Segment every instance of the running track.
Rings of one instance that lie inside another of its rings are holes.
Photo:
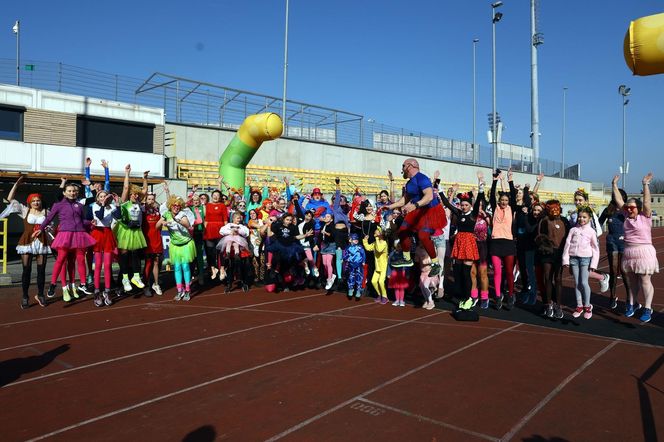
[[[335,440],[434,441],[513,440],[533,441],[653,441],[664,438],[664,342],[654,345],[585,333],[583,320],[568,330],[513,321],[512,312],[497,312],[474,323],[457,323],[447,311],[381,306],[368,299],[349,301],[342,294],[327,295],[313,290],[272,295],[260,289],[223,295],[219,286],[185,303],[172,301],[172,290],[160,298],[127,299],[109,308],[95,309],[90,301],[19,310],[20,288],[3,289],[0,298],[0,427],[3,441],[24,440],[102,441],[107,440]],[[656,276],[655,309],[661,311],[651,324],[641,325],[638,320],[598,314],[584,324],[609,320],[658,337],[662,328],[664,276]],[[663,264],[664,230],[652,232]],[[594,295],[595,305],[605,302],[603,295]]]

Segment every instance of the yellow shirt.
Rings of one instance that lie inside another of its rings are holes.
[[[375,238],[375,242],[372,244],[369,243],[367,238],[365,237],[363,241],[363,245],[366,251],[374,252],[375,262],[375,271],[381,273],[386,273],[387,269],[388,259],[388,251],[387,242],[384,240],[379,238]]]

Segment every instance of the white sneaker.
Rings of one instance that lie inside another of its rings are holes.
[[[146,286],[144,284],[142,281],[140,276],[136,275],[135,275],[131,278],[130,282],[136,286],[137,288],[142,289]]]
[[[315,267],[314,266],[313,273],[314,277],[318,278],[320,275],[318,269]]]
[[[153,283],[152,288],[155,293],[160,296],[163,294],[162,290],[159,285],[160,284],[154,284]]]
[[[330,278],[327,279],[327,283],[325,287],[326,290],[330,290],[332,287],[336,278],[336,275],[332,274]]]
[[[401,300],[399,305],[400,307],[404,307],[406,306],[405,301]]]
[[[398,306],[396,307],[400,306],[400,301],[397,300],[391,304],[394,306]]]
[[[606,292],[609,288],[610,275],[609,274],[605,274],[604,277],[604,279],[600,281],[600,290],[602,293]]]
[[[304,271],[307,276],[310,275],[311,272],[307,263],[304,268]]]
[[[129,279],[123,278],[122,281],[123,288],[125,292],[130,292],[132,289],[131,283],[130,283]]]

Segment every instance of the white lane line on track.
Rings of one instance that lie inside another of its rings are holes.
[[[258,306],[309,298],[324,295],[323,293],[293,298],[289,298],[261,303],[251,304],[246,306],[222,308],[216,308],[212,311],[201,312],[188,315],[174,317],[151,321],[143,322],[110,328],[98,330],[66,336],[54,338],[22,344],[4,348],[0,348],[0,352],[32,345],[36,345],[69,339],[87,336],[109,332],[155,324],[206,315],[210,315],[227,311],[241,311],[248,307]],[[142,304],[145,306],[151,305],[149,304]],[[193,307],[194,305],[189,305]]]
[[[504,441],[510,441],[516,434],[519,431],[543,408],[568,384],[599,358],[610,350],[620,342],[618,339],[609,344],[585,362],[575,371],[566,378],[528,413],[507,433],[499,440]]]
[[[409,412],[383,403],[377,402],[364,398],[360,398],[358,401],[377,406],[406,416],[447,428],[490,441],[499,441],[499,439],[495,437],[463,428],[437,420],[418,414]]]
[[[266,440],[266,442],[273,442],[289,435],[312,423],[373,393],[383,388],[420,371],[461,352],[518,327],[522,324],[515,324],[515,325],[492,334],[484,338],[477,340],[458,349],[441,356],[408,371],[379,385],[341,403],[297,424],[274,436]]]
[[[407,324],[414,323],[420,319],[432,317],[442,313],[438,312],[403,323],[391,325],[326,344],[283,357],[270,362],[265,363],[226,375],[160,396],[94,417],[30,439],[29,442],[40,440],[47,438],[120,414],[191,391],[195,390],[229,379],[267,367],[268,367],[293,359],[357,339]],[[351,307],[347,307],[347,309],[368,305],[365,303]]]
[[[145,355],[193,344],[230,336],[263,328],[284,324],[322,315],[315,313],[299,317],[269,323],[234,331],[217,334],[183,342],[168,345],[127,355],[87,364],[60,371],[49,373],[8,384],[0,388],[5,388],[36,381],[42,379],[60,375],[89,368],[107,364]],[[369,305],[367,304],[358,304],[350,307],[331,311],[340,311]]]

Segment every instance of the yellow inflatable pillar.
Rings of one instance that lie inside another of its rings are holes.
[[[661,13],[640,18],[631,22],[624,41],[624,54],[626,63],[634,75],[644,76],[664,73],[664,13]]]

